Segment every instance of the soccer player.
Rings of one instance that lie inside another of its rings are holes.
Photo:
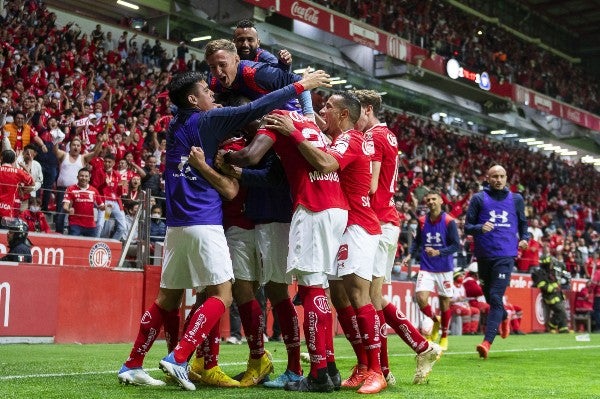
[[[428,300],[431,292],[437,290],[440,303],[441,314],[441,330],[440,346],[443,350],[447,350],[448,344],[448,331],[451,320],[450,300],[453,295],[453,254],[458,251],[459,243],[458,229],[454,218],[442,210],[443,201],[439,191],[430,191],[425,197],[426,206],[430,209],[428,214],[419,218],[419,227],[408,254],[404,260],[405,265],[420,250],[420,267],[415,290],[419,307],[426,317],[433,322],[432,340],[436,342],[440,324],[440,320],[434,315]]]
[[[205,57],[210,69],[210,74],[208,80],[209,87],[214,93],[234,92],[247,98],[254,100],[272,91],[300,80],[301,76],[291,73],[264,63],[241,60],[234,43],[225,39],[217,39],[206,44],[205,51]],[[297,111],[301,110],[305,116],[313,117],[312,100],[309,91],[299,94],[300,105],[295,98],[286,103],[284,109]]]
[[[237,52],[241,60],[246,60],[265,63],[289,72],[292,61],[292,57],[288,50],[283,49],[278,52],[278,57],[265,50],[260,47],[260,40],[258,37],[258,33],[252,20],[246,19],[242,19],[238,23],[234,32],[233,41],[237,49]]]
[[[440,353],[438,346],[434,344],[428,344],[427,341],[404,315],[382,296],[382,284],[391,282],[391,272],[396,254],[399,234],[399,218],[393,199],[397,182],[398,156],[397,136],[387,128],[386,124],[379,121],[378,116],[382,102],[381,96],[374,90],[357,90],[354,91],[361,104],[361,116],[357,124],[357,128],[373,138],[374,152],[372,156],[371,205],[377,216],[382,229],[374,265],[370,293],[371,299],[382,325],[380,360],[383,374],[389,384],[395,384],[395,377],[390,373],[387,352],[387,322],[408,346],[417,353],[417,367],[413,382],[419,384],[425,381]],[[358,343],[355,339],[355,350],[362,351],[361,347],[356,347]]]
[[[490,308],[486,324],[485,337],[482,343],[476,347],[480,357],[486,359],[495,337],[499,332],[504,339],[510,332],[510,322],[503,304],[503,297],[509,282],[519,248],[526,249],[528,245],[529,235],[526,217],[524,211],[524,200],[520,194],[510,192],[506,185],[507,179],[506,170],[500,165],[494,165],[487,171],[487,184],[481,192],[475,194],[470,201],[465,222],[465,233],[474,236],[474,254],[477,258],[478,271],[484,294]]]
[[[211,168],[219,144],[228,133],[280,106],[298,93],[320,86],[328,86],[328,75],[322,71],[316,71],[300,81],[268,94],[252,103],[238,107],[228,107],[218,108],[211,91],[199,72],[186,72],[175,76],[169,85],[169,97],[178,110],[168,129],[165,177],[167,211],[166,218],[168,227],[165,242],[165,253],[160,288],[156,301],[142,317],[139,333],[129,358],[118,373],[120,382],[141,385],[163,385],[163,382],[152,378],[142,368],[143,360],[165,320],[169,327],[168,336],[176,338],[178,326],[178,312],[184,289],[196,287],[200,291],[204,289],[207,299],[193,314],[183,337],[172,352],[159,362],[161,369],[170,375],[186,390],[195,390],[195,386],[189,379],[187,371],[187,359],[213,328],[232,301],[231,287],[233,274],[230,257],[222,257],[228,250],[222,226],[221,195],[231,196],[229,180]],[[195,146],[203,150],[206,165],[201,169],[191,168],[188,162]]]
[[[335,92],[328,100],[320,115],[325,121],[324,132],[334,139],[331,147],[324,152],[314,147],[311,142],[296,134],[297,139],[303,138],[299,145],[299,149],[312,166],[322,173],[331,173],[339,170],[340,183],[349,204],[348,221],[337,256],[337,268],[330,279],[330,286],[332,303],[338,312],[348,309],[347,318],[355,317],[366,354],[366,370],[355,368],[351,377],[342,382],[342,386],[360,387],[358,393],[378,393],[387,386],[381,370],[379,357],[380,353],[379,319],[370,298],[369,292],[373,269],[373,264],[381,232],[378,219],[370,206],[369,195],[371,181],[370,158],[372,151],[372,143],[360,132],[353,129],[361,114],[361,106],[356,96],[348,92]]]
[[[284,373],[265,385],[269,387],[299,391],[330,392],[341,387],[341,378],[337,369],[332,346],[327,339],[332,337],[332,316],[325,291],[327,284],[327,274],[331,273],[343,231],[346,225],[348,205],[341,188],[337,172],[323,174],[310,165],[298,149],[298,144],[305,139],[319,151],[325,151],[327,139],[314,122],[294,111],[277,110],[265,118],[265,125],[247,147],[240,151],[225,154],[224,161],[244,166],[257,163],[272,146],[280,157],[288,179],[293,200],[294,211],[290,227],[289,240],[291,244],[287,259],[287,273],[296,275],[305,315],[303,326],[309,352],[311,365],[309,374],[303,379],[300,375],[300,344],[299,331],[293,326],[297,316],[290,298],[273,298],[273,289],[279,293],[277,286],[267,282],[266,290],[278,316],[288,355],[288,366]],[[277,134],[278,129],[294,135],[289,137]]]

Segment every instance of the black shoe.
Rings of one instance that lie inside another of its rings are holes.
[[[516,331],[512,331],[511,334],[518,335],[526,335],[523,331],[519,330],[514,330]]]
[[[299,381],[295,382],[289,382],[285,385],[284,389],[287,391],[310,392],[324,392],[329,393],[334,391],[334,385],[329,375],[325,375],[325,380],[322,382],[320,382],[309,374],[307,377],[303,378]]]
[[[282,339],[281,335],[275,336],[276,335],[269,337],[269,341],[272,342],[281,342],[283,341],[283,337]]]
[[[341,383],[342,381],[341,376],[338,370],[336,370],[335,373],[331,374],[329,374],[331,380],[334,386],[334,390],[337,391],[339,391],[341,387]]]

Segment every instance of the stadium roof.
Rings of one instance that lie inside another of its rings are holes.
[[[600,0],[517,0],[515,1],[533,12],[545,18],[550,22],[565,29],[581,40],[573,48],[578,48],[578,57],[600,56]]]

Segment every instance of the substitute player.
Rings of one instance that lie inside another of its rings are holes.
[[[429,210],[428,214],[419,218],[419,227],[408,254],[404,260],[405,265],[420,250],[420,268],[415,289],[419,307],[426,317],[435,322],[431,338],[434,342],[440,327],[440,320],[434,315],[428,300],[431,292],[437,290],[440,303],[441,315],[441,330],[440,347],[445,351],[448,346],[448,331],[451,319],[450,301],[453,295],[453,254],[458,251],[459,243],[459,237],[455,219],[442,210],[443,201],[439,191],[432,190],[425,197],[425,201]]]

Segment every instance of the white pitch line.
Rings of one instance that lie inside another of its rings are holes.
[[[107,374],[115,374],[116,376],[118,370],[108,370],[106,371],[83,372],[71,373],[50,373],[42,374],[16,375],[0,376],[0,381],[24,379],[38,379],[47,378],[66,377],[92,375]],[[526,352],[568,350],[593,349],[600,349],[600,345],[579,345],[575,346],[553,347],[544,348],[516,349],[509,349],[493,350],[494,353]],[[474,351],[464,352],[444,352],[443,356],[476,354],[475,349]],[[246,365],[248,362],[232,362],[228,363],[222,363],[219,365],[224,367]],[[389,353],[388,357],[410,357],[414,356],[414,353],[403,353],[399,354]],[[353,359],[355,356],[336,356],[336,359]],[[273,363],[284,363],[288,360],[280,359],[273,359]],[[158,371],[158,368],[145,368],[146,371]]]

